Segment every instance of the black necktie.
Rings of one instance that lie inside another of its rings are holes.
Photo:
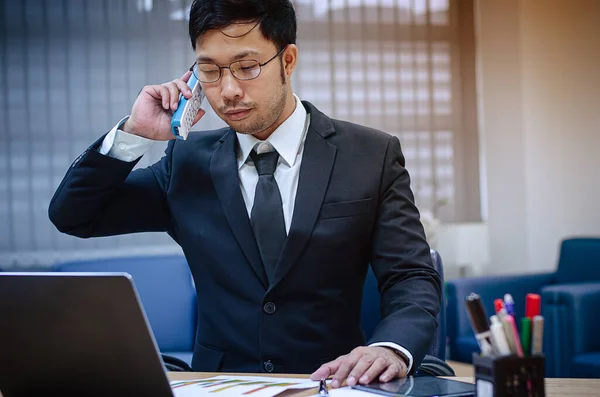
[[[281,196],[278,186],[274,177],[274,173],[279,159],[279,154],[275,151],[258,154],[254,149],[250,155],[255,165],[259,178],[256,188],[254,201],[251,213],[251,220],[252,226],[269,282],[272,283],[276,265],[286,238],[286,233]]]

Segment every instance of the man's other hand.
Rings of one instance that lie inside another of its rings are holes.
[[[407,374],[407,365],[403,358],[392,349],[385,347],[376,346],[374,347],[357,347],[348,354],[340,357],[333,361],[324,364],[310,376],[312,380],[316,380],[325,379],[333,375],[333,379],[331,383],[333,388],[341,387],[345,381],[350,387],[358,383],[363,384],[367,384],[377,379],[381,382],[387,382],[397,378],[405,377]]]

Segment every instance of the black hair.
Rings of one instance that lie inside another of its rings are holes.
[[[263,36],[274,43],[279,51],[287,45],[296,43],[297,26],[295,12],[291,0],[194,0],[191,6],[189,22],[189,35],[193,49],[196,49],[196,39],[209,30],[222,29],[234,23],[245,21],[258,23],[255,29],[260,29]]]

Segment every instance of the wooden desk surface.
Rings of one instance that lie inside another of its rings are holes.
[[[600,395],[600,379],[576,379],[554,378],[546,378],[546,397],[578,396],[589,397],[596,397]],[[246,375],[265,376],[265,374],[237,374],[215,373],[169,372],[168,376],[170,380],[177,380],[198,379],[221,375]],[[448,377],[448,379],[454,379],[460,381],[473,383],[473,377]],[[269,375],[275,377],[308,378],[308,375]],[[295,393],[292,395],[295,397],[302,397],[314,395],[314,391],[307,391],[309,392]],[[0,397],[3,395],[0,392]]]
[[[595,397],[600,396],[600,379],[574,379],[552,378],[546,378],[546,397],[553,397],[574,396]],[[220,375],[237,375],[235,374],[213,373],[195,373],[171,372],[167,374],[171,380],[178,380],[197,379]],[[447,378],[465,382],[473,383],[473,377],[449,377]],[[267,376],[279,377],[304,378],[308,378],[308,375],[269,375]],[[294,395],[300,397],[304,395],[314,395],[314,391],[307,393],[298,393]],[[242,375],[265,376],[265,374],[244,374]]]

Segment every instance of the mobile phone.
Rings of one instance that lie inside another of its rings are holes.
[[[186,140],[195,117],[199,109],[204,98],[204,94],[202,90],[201,85],[193,73],[187,83],[192,92],[191,99],[186,99],[181,93],[178,106],[172,117],[171,124],[172,133],[179,139]]]

